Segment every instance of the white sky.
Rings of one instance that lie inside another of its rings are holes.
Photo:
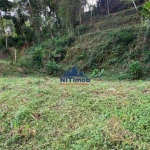
[[[96,3],[96,1],[98,0],[87,0],[87,2],[91,5],[97,4]],[[85,8],[84,6],[84,10],[85,12],[89,11],[89,6],[87,4]]]
[[[89,4],[96,4],[96,0],[87,0]],[[7,0],[10,1],[14,1],[12,0]]]
[[[92,4],[96,4],[96,0],[87,0],[88,2],[88,3]]]
[[[96,3],[96,1],[98,0],[87,0],[87,2],[91,5],[97,4]],[[86,6],[84,11],[89,11],[89,7],[87,6]],[[10,1],[15,1],[13,0],[7,0]],[[3,15],[3,12],[0,13]]]

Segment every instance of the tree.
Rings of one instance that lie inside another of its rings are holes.
[[[61,17],[62,21],[66,28],[67,28],[71,31],[72,30],[75,23],[76,23],[79,19],[81,24],[81,20],[82,6],[82,1],[80,0],[71,0],[73,1],[67,0],[61,0],[59,4],[59,16]]]
[[[98,11],[98,13],[100,9],[102,14],[102,9],[107,9],[107,12],[109,15],[110,11],[110,7],[109,9],[110,5],[109,7],[110,1],[108,0],[97,0]]]
[[[12,8],[13,4],[13,3],[7,0],[0,0],[0,10],[6,12],[8,11]]]
[[[12,2],[11,2],[7,0],[0,0],[0,27],[4,36],[5,36],[5,44],[7,49],[8,45],[8,36],[9,24],[10,22],[3,18],[2,13],[2,11],[5,12],[5,15],[10,15],[9,12],[12,8],[13,6]]]

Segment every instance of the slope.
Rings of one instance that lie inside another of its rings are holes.
[[[132,60],[136,60],[148,66],[150,61],[149,56],[149,46],[150,48],[149,39],[149,33],[147,33],[147,30],[144,26],[143,28],[141,22],[141,18],[136,11],[134,7],[123,11],[101,17],[95,18],[93,23],[90,27],[88,26],[86,33],[77,38],[75,42],[72,46],[67,49],[67,53],[65,59],[61,62],[62,64],[75,65],[79,66],[82,70],[90,70],[96,68],[100,69],[105,68],[105,69],[114,68],[118,67],[122,69],[126,69]]]

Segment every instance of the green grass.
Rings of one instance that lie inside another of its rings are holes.
[[[150,82],[138,81],[118,81],[92,80],[89,86],[60,86],[58,78],[38,78],[33,77],[19,78],[12,77],[14,78],[0,78],[0,149],[5,150],[48,150],[109,150],[113,149],[118,150],[122,149],[125,150],[148,150],[150,146],[150,92]]]

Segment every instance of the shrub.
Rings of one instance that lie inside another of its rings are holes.
[[[49,61],[46,65],[46,70],[48,73],[49,74],[57,75],[60,70],[60,69],[56,63],[55,61]]]
[[[28,42],[29,41],[30,42],[31,41],[35,38],[35,34],[33,29],[30,27],[24,25],[22,29],[25,36]]]
[[[121,43],[125,45],[130,45],[128,44],[132,43],[135,38],[135,36],[134,29],[132,28],[127,28],[125,29],[120,30],[114,35],[114,39],[116,39],[116,42]]]
[[[146,2],[143,7],[141,13],[143,14],[141,15],[148,19],[150,19],[150,2]]]
[[[0,48],[6,47],[5,46],[5,38],[4,37],[0,37]]]
[[[70,46],[75,40],[73,36],[64,36],[58,39],[56,38],[54,41],[56,47]]]
[[[100,69],[94,69],[92,72],[91,77],[96,77],[94,78],[101,77],[104,73],[104,69],[98,70]]]
[[[19,48],[24,44],[24,39],[20,37],[15,37],[9,36],[7,40],[8,42],[8,47],[12,47],[11,46]],[[5,37],[1,37],[0,40],[0,47],[6,47],[6,44]]]
[[[125,73],[121,74],[120,74],[118,78],[120,80],[122,80],[129,79],[129,75]]]
[[[17,44],[17,47],[20,48],[23,46],[24,42],[23,40],[19,40]]]
[[[31,59],[30,57],[24,57],[20,59],[19,63],[20,67],[22,67],[31,68],[32,64]]]
[[[58,47],[56,50],[56,54],[63,53],[67,52],[66,51],[66,49],[62,47]]]
[[[32,55],[32,65],[36,67],[40,68],[44,65],[43,64],[44,55],[42,47],[39,47],[35,48],[35,49]]]
[[[143,75],[143,69],[141,63],[138,61],[133,61],[129,66],[127,71],[130,76],[130,78],[134,80],[135,79],[140,79]]]

